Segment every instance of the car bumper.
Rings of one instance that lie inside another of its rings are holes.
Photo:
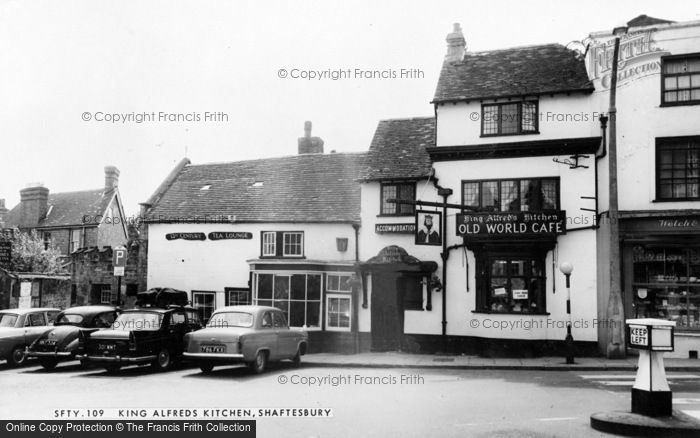
[[[211,353],[192,353],[185,352],[183,355],[185,359],[194,361],[199,362],[208,362],[231,363],[238,363],[244,361],[244,355],[242,354]]]
[[[48,352],[30,351],[26,351],[25,356],[28,358],[49,357],[58,358],[68,358],[74,355],[73,353],[67,352]]]
[[[79,355],[75,357],[81,360],[87,360],[91,362],[122,363],[128,363],[130,364],[151,362],[157,359],[157,355],[153,355],[134,357],[108,356],[99,356],[83,355]]]

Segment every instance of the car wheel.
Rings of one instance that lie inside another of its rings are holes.
[[[295,367],[300,367],[301,365],[301,350],[302,349],[298,348],[296,353],[294,357],[293,356],[292,361]]]
[[[88,368],[90,366],[90,362],[86,359],[80,359],[80,367],[83,368]]]
[[[121,365],[117,363],[113,363],[105,365],[105,368],[108,374],[113,374],[119,371],[121,367]]]
[[[42,367],[47,370],[51,370],[55,368],[58,362],[56,359],[50,358],[38,358],[39,362]]]
[[[164,371],[170,368],[172,364],[171,354],[169,350],[163,347],[158,354],[156,359],[153,364],[156,369],[160,371]]]
[[[253,372],[257,374],[260,374],[264,372],[267,364],[267,359],[268,359],[266,351],[259,351],[256,356],[255,361],[250,364],[250,367]]]
[[[214,365],[210,363],[204,363],[199,365],[202,372],[207,374],[212,372]]]
[[[25,352],[25,347],[18,346],[13,349],[9,359],[8,364],[15,367],[20,366],[25,363],[26,359]]]

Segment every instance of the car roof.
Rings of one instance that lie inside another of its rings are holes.
[[[53,311],[60,312],[62,309],[54,308],[25,308],[19,309],[8,309],[0,310],[0,313],[10,313],[15,314],[22,315],[30,313],[41,312]]]
[[[62,311],[62,313],[77,314],[85,315],[88,314],[95,314],[112,311],[116,311],[116,308],[112,306],[93,305],[91,306],[78,306],[69,308]]]

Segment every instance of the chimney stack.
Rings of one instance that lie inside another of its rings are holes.
[[[323,153],[323,147],[324,143],[322,139],[318,137],[311,137],[312,121],[306,121],[304,125],[305,136],[298,139],[298,154]]]
[[[465,57],[467,46],[459,23],[454,23],[453,31],[447,35],[446,39],[448,48],[445,60],[449,62],[461,62]]]
[[[41,220],[45,218],[48,208],[49,189],[42,186],[34,186],[20,190],[20,216],[18,226],[21,228],[32,228],[37,226]]]
[[[118,187],[118,183],[120,172],[117,167],[113,166],[105,166],[104,170],[105,174],[105,192],[107,192]]]
[[[3,228],[6,221],[6,216],[9,211],[6,207],[5,204],[5,199],[3,198],[4,199],[0,199],[0,229],[2,226]]]

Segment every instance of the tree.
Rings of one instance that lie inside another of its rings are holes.
[[[58,250],[52,247],[45,248],[45,243],[35,230],[28,233],[14,229],[10,240],[12,243],[12,269],[16,272],[32,272],[50,274],[55,274],[61,272],[60,253]]]

